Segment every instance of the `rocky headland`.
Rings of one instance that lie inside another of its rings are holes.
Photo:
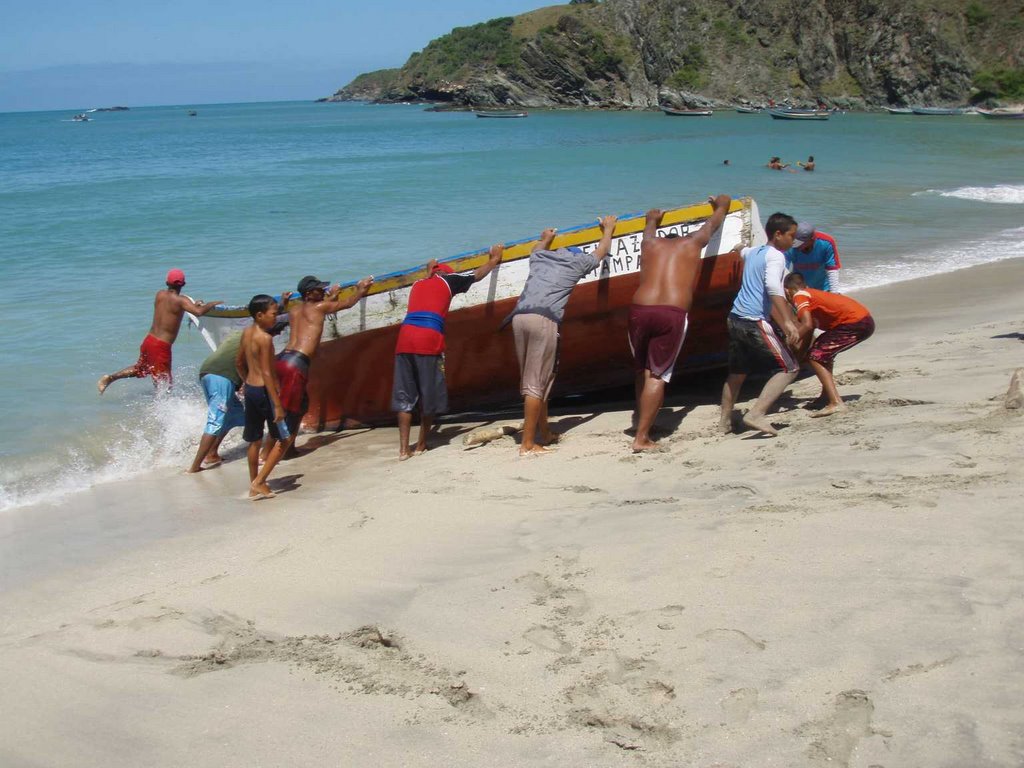
[[[1024,3],[1020,0],[636,0],[576,1],[455,29],[412,54],[402,67],[364,73],[323,101],[430,102],[458,107],[535,107],[651,108],[658,105],[693,106],[768,101],[806,103],[818,100],[852,109],[896,104],[952,104],[1024,101]]]

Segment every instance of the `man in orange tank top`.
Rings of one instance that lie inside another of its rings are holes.
[[[825,407],[811,415],[815,417],[829,416],[846,408],[838,393],[833,374],[834,359],[838,353],[851,348],[872,335],[875,329],[875,323],[868,309],[849,297],[807,287],[804,277],[798,272],[793,272],[784,279],[784,287],[787,298],[797,312],[797,324],[801,339],[801,348],[807,348],[807,360],[822,384],[823,392],[828,401]],[[816,327],[824,332],[814,340],[813,335]]]

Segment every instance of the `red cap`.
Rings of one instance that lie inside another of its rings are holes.
[[[446,274],[453,274],[454,272],[453,268],[447,264],[442,263],[434,264],[431,274],[433,275],[442,272]]]
[[[183,271],[179,269],[172,269],[167,273],[166,284],[171,285],[178,285],[182,286],[186,284],[185,276]]]

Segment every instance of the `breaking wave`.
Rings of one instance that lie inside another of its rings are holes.
[[[955,198],[980,202],[1000,204],[1024,204],[1024,185],[997,185],[988,187],[971,186],[950,190],[936,190],[932,189],[916,193],[915,196],[926,195],[932,195]]]

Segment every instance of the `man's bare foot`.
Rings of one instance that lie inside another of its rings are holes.
[[[98,380],[97,385],[98,392],[102,395],[113,380],[110,375],[104,375]]]
[[[805,404],[804,408],[808,410],[818,410],[826,406],[829,403],[827,395],[822,394]]]
[[[555,449],[546,447],[539,445],[535,445],[532,449],[526,450],[520,449],[519,456],[522,457],[529,457],[538,456],[555,452]]]
[[[724,417],[720,419],[719,426],[719,430],[721,434],[729,434],[733,432],[733,423],[731,417]]]
[[[848,410],[844,404],[840,403],[838,404],[830,404],[815,413],[810,414],[812,418],[826,417],[838,413]]]
[[[416,456],[423,454],[429,450],[427,446],[423,445],[417,444],[412,454]]]
[[[266,483],[258,484],[254,482],[250,485],[249,496],[249,500],[254,500],[274,498],[276,495]]]
[[[562,436],[560,433],[549,432],[538,437],[538,442],[544,445],[555,445],[561,442]]]
[[[407,451],[400,451],[398,459],[400,462],[405,461],[411,458],[412,454]]]
[[[648,439],[642,441],[638,440],[634,440],[632,447],[633,453],[650,452],[663,452],[664,448],[657,443],[656,443]]]
[[[744,425],[752,429],[774,437],[778,436],[778,432],[764,417],[758,418],[745,415],[742,420]]]
[[[223,463],[223,459],[218,454],[213,456],[208,456],[203,460],[201,469],[211,469],[218,466]]]

